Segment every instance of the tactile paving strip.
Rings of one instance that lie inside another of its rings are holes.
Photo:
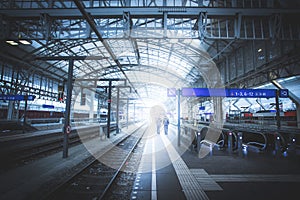
[[[217,184],[215,180],[203,169],[190,169],[191,172],[195,177],[205,192],[206,191],[220,191],[224,190],[219,186],[221,185]]]
[[[172,162],[178,178],[184,193],[187,199],[188,200],[206,200],[210,199],[208,197],[201,186],[198,182],[185,163],[178,154],[174,147],[170,144],[170,142],[167,137],[162,136],[162,139]]]
[[[300,182],[300,175],[289,175],[281,174],[283,175],[277,174],[273,175],[269,174],[233,174],[229,175],[225,174],[227,175],[210,175],[210,177],[214,180],[218,182]]]

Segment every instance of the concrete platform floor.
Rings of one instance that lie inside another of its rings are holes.
[[[169,130],[169,135],[150,133],[145,148],[144,153],[132,193],[131,199],[176,199],[180,200],[189,199],[217,199],[215,200],[234,199],[299,199],[300,177],[300,156],[289,156],[285,157],[282,155],[276,156],[271,152],[258,153],[249,151],[239,155],[238,153],[230,153],[225,150],[220,150],[213,148],[212,153],[200,159],[195,151],[191,151],[188,143],[189,137],[182,135],[180,148],[177,144],[177,133],[174,127]]]

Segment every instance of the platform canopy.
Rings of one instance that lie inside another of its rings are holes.
[[[45,1],[15,1],[2,1],[0,5],[1,53],[0,57],[3,63],[12,63],[28,73],[27,77],[29,83],[30,74],[35,74],[55,80],[61,83],[66,82],[68,71],[68,62],[64,60],[42,60],[37,58],[60,58],[90,56],[97,56],[98,60],[74,60],[74,79],[90,78],[116,78],[127,79],[135,94],[124,93],[124,95],[147,99],[159,99],[163,101],[166,96],[167,88],[196,87],[221,87],[221,78],[219,69],[225,69],[223,65],[217,69],[215,62],[226,63],[226,58],[239,48],[250,40],[298,40],[299,27],[292,19],[299,14],[299,4],[292,1],[281,1],[277,4],[272,1],[212,1],[176,0],[172,1],[158,0],[143,0],[129,1],[125,0],[111,1],[63,1],[59,0]],[[286,28],[288,32],[276,32]],[[234,71],[233,67],[225,73]],[[227,75],[223,76],[234,77],[238,75]]]

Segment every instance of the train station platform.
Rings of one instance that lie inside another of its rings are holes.
[[[177,131],[175,127],[170,125],[170,129],[168,135],[164,135],[163,131],[158,135],[155,130],[150,128],[142,139],[143,149],[143,153],[139,167],[137,171],[130,199],[157,200],[172,199],[176,200],[227,199],[294,199],[298,196],[298,189],[300,185],[300,173],[299,169],[300,165],[299,156],[293,157],[276,156],[269,152],[262,153],[248,152],[244,152],[242,155],[213,148],[211,153],[203,158],[199,158],[198,153],[190,148],[189,140],[190,136],[186,134],[181,134],[181,139],[180,146],[178,146]],[[54,188],[79,168],[83,160],[87,163],[90,162],[90,152],[85,149],[83,145],[79,145],[69,149],[69,157],[63,160],[61,152],[52,155],[41,159],[18,168],[9,170],[0,174],[1,185],[0,190],[0,199],[13,199],[17,200],[30,199],[44,199],[47,195],[48,188]],[[100,142],[108,142],[117,140],[123,135],[135,130],[138,126],[132,125],[127,129],[122,130],[120,134],[111,134],[111,138]],[[94,140],[95,152],[103,153],[109,144],[99,146],[99,140]]]
[[[113,145],[114,142],[137,129],[141,125],[137,124],[132,124],[127,128],[123,128],[121,132],[116,134],[112,131],[110,139],[102,140],[99,138],[74,147],[70,147],[68,150],[68,158],[62,158],[62,152],[59,152],[38,160],[30,162],[22,166],[0,172],[0,200],[21,200],[46,199],[49,192],[49,188],[54,189],[66,180],[67,180],[81,168],[94,160],[92,154],[98,156],[103,154],[109,150]],[[27,137],[33,137],[39,134],[49,134],[51,129],[28,134]],[[18,139],[21,135],[15,135],[10,137],[3,137],[7,140]],[[93,146],[94,148],[87,149],[86,146]]]
[[[0,134],[0,142],[10,141],[14,141],[15,140],[29,138],[33,137],[37,137],[50,134],[59,133],[63,134],[63,125],[61,124],[59,124],[60,128],[53,128],[31,131],[19,132],[21,131],[12,131],[8,133]],[[99,124],[94,123],[94,124],[85,125],[77,126],[76,125],[72,126],[72,131],[86,129],[88,129],[92,127],[99,127]],[[39,125],[45,127],[49,125],[47,124],[42,124],[44,125]]]
[[[144,153],[132,193],[131,199],[174,199],[178,200],[191,199],[195,200],[206,199],[220,200],[231,199],[297,199],[300,182],[300,161],[297,155],[285,157],[281,155],[273,155],[272,152],[257,153],[249,151],[242,154],[243,155],[213,148],[210,154],[203,158],[199,158],[198,153],[190,149],[188,144],[189,136],[185,135],[181,135],[181,146],[177,145],[177,131],[174,126],[167,135],[162,134],[156,135],[146,141]]]
[[[43,136],[45,135],[52,134],[63,134],[63,128],[64,124],[60,123],[46,123],[42,124],[37,124],[32,127],[40,127],[36,129],[28,131],[29,130],[9,130],[1,132],[0,133],[0,142],[13,141],[20,139]],[[71,123],[71,132],[80,131],[93,128],[98,130],[100,125],[102,127],[106,126],[106,123],[87,122],[85,123]],[[111,128],[115,128],[115,123],[111,123]],[[124,128],[128,126],[124,124]]]

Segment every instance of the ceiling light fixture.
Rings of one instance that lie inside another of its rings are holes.
[[[31,43],[31,41],[23,39],[15,41],[13,40],[6,40],[6,44],[7,43],[13,46],[16,46],[20,44],[26,45],[30,45]]]
[[[22,39],[23,40],[19,40],[19,42],[25,45],[30,45],[32,43],[30,41]]]
[[[12,40],[7,40],[6,42],[11,45],[16,46],[18,45],[18,43]]]

